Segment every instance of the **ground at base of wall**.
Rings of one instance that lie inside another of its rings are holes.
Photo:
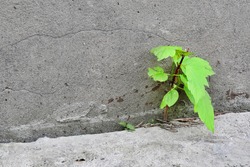
[[[140,128],[133,132],[124,131],[90,135],[86,135],[56,138],[52,139],[45,137],[31,143],[12,143],[0,144],[0,166],[7,167],[19,166],[20,167],[78,167],[82,166],[97,167],[111,167],[118,166],[125,167],[129,166],[138,167],[164,167],[168,166],[173,167],[210,167],[250,167],[250,113],[231,113],[223,115],[217,116],[215,120],[215,133],[211,134],[202,124],[195,126],[178,128],[176,133],[158,127],[144,128]]]

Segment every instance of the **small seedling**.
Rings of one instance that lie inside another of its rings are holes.
[[[165,108],[164,113],[164,120],[167,121],[167,116],[168,108],[172,106],[176,103],[179,98],[179,94],[178,90],[184,91],[191,102],[194,106],[194,112],[197,113],[202,122],[203,122],[210,131],[214,132],[214,110],[211,101],[211,99],[205,88],[209,86],[206,78],[214,74],[215,74],[210,65],[207,61],[201,58],[197,57],[192,53],[187,50],[183,50],[181,46],[158,46],[160,47],[153,48],[150,52],[156,56],[158,61],[160,61],[170,57],[172,58],[172,69],[174,69],[170,74],[165,72],[163,68],[159,66],[152,68],[148,68],[148,74],[154,81],[161,82],[165,83],[170,77],[170,83],[168,87],[166,83],[166,87],[167,92],[164,96],[160,105],[161,109]]]
[[[135,129],[134,125],[131,124],[124,121],[120,121],[122,122],[119,122],[119,126],[120,125],[125,129],[128,131],[135,131]]]

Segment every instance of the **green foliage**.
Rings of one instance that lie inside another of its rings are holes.
[[[177,101],[179,97],[179,95],[178,91],[173,88],[174,89],[172,89],[165,94],[165,96],[164,96],[160,106],[161,110],[162,109],[168,105],[170,107],[174,105]]]
[[[163,68],[162,68],[158,66],[156,67],[152,68],[154,69],[150,68],[148,70],[148,75],[153,78],[154,81],[158,81],[163,82],[168,80],[168,74],[165,73]]]
[[[135,129],[134,125],[131,124],[124,121],[120,121],[122,122],[119,122],[119,126],[120,125],[123,127],[125,127],[123,128],[129,131],[134,131]]]
[[[200,100],[199,98],[199,100],[194,106],[194,110],[196,113],[197,111],[200,118],[205,124],[210,131],[214,132],[214,112],[213,107],[211,103],[211,99],[208,93],[206,91],[204,95]]]
[[[184,59],[182,65],[181,64],[181,69],[185,75],[187,79],[187,83],[185,84],[184,84],[190,91],[193,96],[195,102],[196,101],[197,101],[204,96],[205,92],[205,86],[208,86],[208,83],[206,77],[213,75],[214,73],[211,67],[208,62],[202,59],[197,57],[194,57],[190,58],[188,57]]]
[[[167,81],[169,77],[167,76],[173,76],[172,79],[171,86],[169,90],[165,95],[162,100],[160,107],[162,109],[167,106],[170,107],[174,105],[177,101],[179,97],[179,94],[177,90],[181,87],[180,84],[184,85],[183,89],[179,89],[184,91],[191,102],[194,106],[194,112],[198,113],[199,117],[210,131],[214,132],[214,111],[209,94],[207,92],[205,88],[209,86],[208,84],[207,77],[211,76],[215,74],[210,65],[207,61],[198,57],[194,57],[193,53],[183,50],[182,47],[176,46],[158,46],[160,47],[153,48],[150,52],[156,56],[158,61],[171,57],[176,70],[174,70],[172,74],[165,73],[163,68],[159,67],[149,68],[148,73],[149,77],[153,78],[153,80],[163,82]]]
[[[158,61],[162,60],[169,57],[169,56],[172,57],[176,56],[177,54],[176,55],[176,50],[182,50],[182,48],[177,46],[161,46],[151,49],[150,53],[151,52],[152,53],[156,56]]]

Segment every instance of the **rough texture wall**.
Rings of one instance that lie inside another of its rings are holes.
[[[210,80],[210,91],[216,111],[250,111],[249,95],[250,57],[249,52],[250,44],[250,3],[246,0],[207,1],[187,0],[177,2],[173,0],[128,0],[124,1],[112,0],[103,1],[95,0],[88,1],[74,0],[46,0],[42,1],[20,0],[0,1],[0,90],[0,142],[17,141],[30,141],[42,136],[58,136],[109,131],[119,129],[115,122],[120,118],[125,119],[129,114],[132,120],[146,119],[158,114],[157,108],[162,97],[164,88],[147,78],[147,68],[153,66],[157,63],[155,58],[148,53],[151,48],[160,45],[180,45],[186,47],[211,63],[216,73]],[[183,110],[190,110],[189,107],[181,106]]]

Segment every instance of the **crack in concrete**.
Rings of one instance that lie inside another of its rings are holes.
[[[3,89],[0,93],[2,93],[9,90],[15,92],[21,91],[25,91],[33,94],[38,94],[36,95],[42,96],[42,94],[37,92],[32,91],[25,89],[16,90],[8,87],[7,87]]]
[[[65,37],[71,35],[73,36],[79,33],[84,32],[90,32],[97,31],[104,32],[121,31],[131,31],[135,33],[139,32],[140,33],[150,34],[158,37],[162,39],[167,42],[172,43],[178,41],[186,41],[184,40],[179,39],[173,40],[168,40],[160,35],[155,33],[142,30],[131,29],[127,28],[116,28],[114,29],[89,29],[80,30],[73,32],[66,33],[61,35],[55,36],[47,34],[34,34],[21,39],[13,43],[0,47],[0,50],[2,50],[2,49],[10,46],[14,46],[23,41],[28,40],[33,37],[47,37],[56,39]]]
[[[55,36],[47,34],[34,34],[21,39],[13,43],[0,47],[0,51],[4,48],[11,46],[11,47],[17,45],[17,44],[30,39],[30,38],[37,37],[46,37],[50,38],[57,39],[65,37],[72,35],[73,36],[80,33],[85,32],[106,32],[123,31],[130,31],[135,33],[139,33],[150,34],[157,37],[162,39],[167,42],[172,43],[170,42],[182,41],[184,40],[177,39],[172,41],[167,39],[163,37],[158,34],[155,33],[142,30],[131,29],[127,28],[116,28],[114,29],[86,29],[80,30],[73,32],[66,33],[61,35]],[[50,94],[54,94],[55,93],[61,89],[62,89],[62,87],[52,92],[47,93],[41,92],[37,92],[26,89],[21,89],[17,90],[10,88],[6,87],[8,88],[3,89],[0,93],[2,93],[6,90],[9,90],[17,92],[18,91],[24,91],[41,96]]]
[[[3,89],[0,93],[1,94],[4,92],[9,90],[14,92],[23,91],[38,95],[42,97],[44,95],[51,95],[62,89],[63,87],[60,88],[52,92],[44,93],[46,92],[37,92],[26,89],[14,89],[7,87]]]

